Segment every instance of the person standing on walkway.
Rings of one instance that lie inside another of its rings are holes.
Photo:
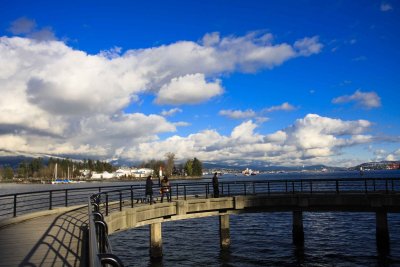
[[[153,204],[153,184],[152,177],[151,175],[147,177],[146,182],[145,193],[146,197],[146,201],[147,201],[151,204],[149,205]]]
[[[166,195],[168,203],[169,202],[171,202],[171,187],[167,176],[165,175],[162,180],[161,183],[161,190],[160,188],[161,194],[161,202],[163,202],[164,195]]]
[[[214,198],[218,198],[219,196],[219,185],[218,176],[217,172],[215,172],[213,177],[212,180],[213,190],[214,194]]]

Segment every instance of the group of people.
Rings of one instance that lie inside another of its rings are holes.
[[[161,185],[160,190],[161,198],[160,202],[162,203],[164,199],[164,196],[166,196],[168,202],[171,202],[171,186],[167,176],[165,175],[161,181]],[[153,199],[153,186],[154,184],[152,180],[152,176],[151,175],[147,177],[145,190],[146,200],[151,204],[156,203]],[[213,196],[216,198],[220,197],[219,196],[219,184],[218,177],[217,173],[215,173],[212,179],[213,191]]]
[[[165,175],[161,181],[160,193],[161,195],[161,201],[162,203],[165,195],[166,197],[168,202],[171,202],[171,188],[170,183],[168,179],[168,176]],[[154,184],[152,180],[152,176],[151,175],[147,177],[146,181],[146,185],[145,190],[146,200],[151,204],[155,203],[155,201],[153,199],[153,186]]]

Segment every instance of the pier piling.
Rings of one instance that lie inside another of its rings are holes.
[[[390,248],[390,240],[388,224],[387,216],[387,212],[384,210],[378,210],[376,213],[376,242],[378,250],[379,251],[388,251]]]
[[[150,257],[154,259],[160,258],[163,256],[162,249],[162,232],[161,223],[152,223],[154,224],[150,224],[150,250]]]
[[[293,243],[297,246],[303,246],[304,244],[304,235],[303,222],[302,211],[296,210],[297,211],[293,211],[293,224],[292,233]]]
[[[229,218],[229,214],[219,215],[219,223],[220,227],[219,231],[220,237],[220,245],[221,249],[225,249],[229,248],[230,244],[230,233]]]

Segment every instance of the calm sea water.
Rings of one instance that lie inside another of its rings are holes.
[[[219,226],[218,217],[211,217],[163,223],[162,228],[164,256],[160,262],[155,262],[149,259],[149,226],[132,229],[115,234],[110,237],[114,252],[119,256],[127,266],[241,266],[361,266],[400,266],[400,214],[388,214],[390,231],[391,249],[386,253],[378,253],[375,240],[375,213],[323,212],[314,213],[308,212],[303,213],[305,238],[304,247],[298,248],[292,244],[292,214],[288,212],[276,212],[274,213],[262,213],[231,215],[230,220],[231,246],[228,251],[220,251],[218,230]],[[308,173],[261,175],[250,178],[255,179],[289,179],[359,177],[359,172],[350,173]],[[400,171],[390,172],[383,171],[365,173],[363,177],[399,177]],[[243,179],[243,176],[233,176],[225,175],[219,180]]]
[[[375,213],[323,212],[315,213],[307,212],[303,213],[305,238],[304,247],[298,248],[292,244],[292,215],[288,212],[277,212],[275,213],[264,213],[232,215],[230,219],[231,247],[228,251],[221,251],[219,247],[218,217],[211,217],[163,223],[163,248],[164,256],[161,262],[152,262],[149,257],[149,239],[148,226],[137,228],[114,234],[110,238],[114,252],[122,259],[126,266],[246,266],[400,266],[400,214],[388,214],[390,232],[391,248],[389,252],[382,254],[378,253],[375,242]],[[220,181],[251,179],[252,180],[277,179],[340,178],[360,177],[358,172],[339,172],[337,173],[287,173],[260,175],[248,177],[228,175],[221,176]],[[57,188],[85,187],[96,186],[113,185],[117,183],[88,183],[84,184],[58,185],[38,185],[0,184],[0,195],[10,193],[45,190]],[[400,177],[400,171],[381,171],[379,172],[366,172],[363,177]],[[211,181],[209,176],[201,181]]]

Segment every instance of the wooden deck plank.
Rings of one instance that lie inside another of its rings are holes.
[[[81,208],[76,210],[70,211],[60,214],[48,215],[0,228],[0,266],[86,266],[86,259],[85,254],[86,246],[85,239],[87,223],[87,208]]]

